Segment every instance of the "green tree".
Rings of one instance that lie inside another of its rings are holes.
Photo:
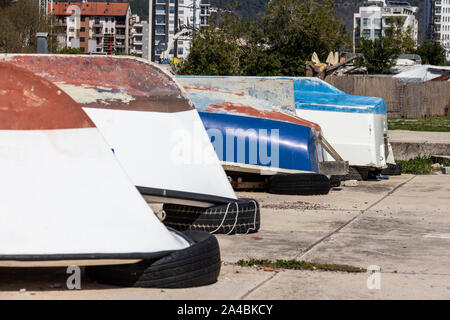
[[[410,54],[415,52],[417,47],[417,42],[413,39],[412,34],[412,29],[409,25],[405,31],[403,28],[404,21],[399,18],[392,20],[390,28],[386,30],[386,34],[385,36],[387,40],[388,45],[392,47],[397,47],[399,54]]]
[[[241,24],[238,20],[238,17],[230,13],[226,13],[221,17],[220,22],[212,23],[211,27],[205,28],[196,33],[192,41],[190,53],[187,59],[181,63],[179,67],[174,67],[176,73],[181,74],[208,75],[224,75],[229,76],[241,74],[240,61],[240,56],[241,52],[239,39],[241,38]]]
[[[333,1],[325,0],[279,0],[270,2],[267,7],[267,11],[260,21],[253,21],[245,20],[234,14],[233,10],[224,11],[217,20],[210,28],[202,29],[193,40],[190,55],[175,72],[179,74],[273,76],[277,75],[296,76],[305,74],[305,62],[309,60],[312,54],[316,51],[324,60],[330,51],[335,51],[347,46],[348,42],[345,29],[334,16]]]
[[[440,44],[436,43],[427,43],[427,42],[423,44],[416,50],[416,54],[420,55],[422,59],[423,64],[439,65],[443,65],[446,63],[445,50]]]
[[[264,33],[267,38],[267,42],[269,55],[275,55],[279,56],[280,64],[281,68],[276,72],[282,75],[287,75],[296,76],[305,74],[305,62],[309,60],[314,51],[318,54],[321,59],[325,59],[328,55],[330,51],[336,51],[348,46],[348,39],[346,35],[345,27],[336,19],[334,12],[334,5],[333,1],[303,0],[279,0],[270,2],[267,8],[267,12],[264,19]]]
[[[357,59],[357,65],[366,67],[369,74],[386,74],[390,73],[390,69],[394,66],[399,55],[402,54],[414,53],[416,50],[416,42],[411,35],[411,29],[403,30],[400,20],[394,20],[391,26],[381,38],[373,40],[362,38],[360,40],[358,52],[363,55]]]
[[[2,8],[0,8],[0,52],[5,52],[28,53],[36,52],[37,48],[37,43],[36,32],[47,32],[51,35],[51,26],[48,19],[42,11],[40,12],[36,3],[28,0],[18,0],[18,1]],[[49,39],[49,51],[53,53],[56,45],[55,35]]]
[[[366,66],[368,74],[385,74],[389,73],[400,53],[400,50],[398,46],[392,46],[390,38],[383,37],[380,39],[371,40],[362,38],[360,41],[360,46],[358,52],[362,54],[362,56],[358,58],[357,63],[360,66]]]
[[[73,48],[65,47],[55,52],[58,54],[84,54],[84,53],[81,49],[77,48]]]

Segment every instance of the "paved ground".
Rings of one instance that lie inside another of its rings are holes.
[[[443,143],[450,144],[450,132],[424,132],[418,131],[396,130],[390,130],[389,133],[389,137],[391,142],[407,142],[430,143]]]
[[[441,175],[423,176],[404,175],[387,181],[365,182],[355,188],[348,187],[332,191],[329,195],[316,197],[276,196],[263,193],[241,193],[242,197],[252,197],[258,200],[262,207],[262,229],[257,235],[219,236],[223,265],[219,282],[214,285],[200,288],[177,290],[130,289],[102,286],[91,282],[83,276],[82,291],[65,291],[66,271],[60,268],[32,269],[0,269],[0,299],[212,299],[393,299],[397,298],[414,299],[450,299],[450,176]],[[255,268],[242,268],[235,265],[238,260],[251,258],[278,259],[296,259],[315,262],[344,264],[366,268],[371,265],[381,266],[380,290],[368,290],[367,285],[368,273],[352,274],[337,272],[280,270],[276,271],[266,271]]]
[[[419,156],[440,155],[450,156],[450,132],[422,132],[416,131],[392,130],[389,133],[389,137],[395,156],[396,160],[408,160]]]

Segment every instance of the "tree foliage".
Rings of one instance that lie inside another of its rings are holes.
[[[380,39],[371,40],[367,39],[362,39],[361,38],[359,52],[363,55],[358,58],[357,65],[366,67],[369,74],[385,74],[390,73],[390,69],[394,66],[395,62],[399,55],[400,51],[398,46],[392,46],[391,40],[386,37],[383,37]]]
[[[442,65],[446,64],[446,61],[445,50],[440,44],[436,43],[425,43],[419,47],[416,51],[417,54],[420,55],[424,64],[438,65]]]
[[[175,72],[180,74],[221,75],[273,76],[277,75],[296,76],[305,74],[305,62],[310,59],[313,52],[317,52],[324,60],[330,51],[338,50],[348,45],[345,29],[334,16],[333,1],[325,0],[277,0],[269,3],[266,12],[260,21],[245,20],[233,14],[233,10],[224,11],[218,20],[208,28],[202,29],[193,40],[190,55]]]
[[[390,69],[394,66],[399,55],[406,54],[415,53],[416,49],[416,42],[411,35],[411,29],[403,30],[399,21],[394,21],[391,26],[381,38],[373,40],[362,38],[360,39],[358,51],[361,55],[357,61],[357,65],[366,67],[369,74],[386,74],[390,73]]]
[[[65,47],[55,52],[58,54],[84,54],[84,53],[81,49],[77,48],[73,48]]]
[[[18,0],[18,1],[2,8],[0,8],[0,52],[31,53],[37,51],[37,42],[36,33],[41,32],[51,32],[51,28],[48,20],[42,11],[40,12],[36,2],[34,2],[27,0]],[[49,42],[49,46],[51,45],[56,46],[56,39],[52,38]],[[54,48],[49,48],[52,53]]]
[[[237,20],[237,17],[227,13],[222,18],[217,26],[214,22],[211,27],[202,29],[202,32],[197,32],[192,41],[190,53],[187,60],[183,61],[176,71],[179,74],[214,75],[222,75],[231,76],[240,74],[240,61],[241,49],[239,43],[240,34],[241,32],[240,25]]]

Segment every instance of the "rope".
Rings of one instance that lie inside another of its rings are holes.
[[[222,228],[227,217],[231,203],[232,202],[228,203],[227,208],[221,223],[215,230],[210,232],[212,234],[213,234],[219,230],[221,228]],[[232,228],[226,235],[228,235],[232,233],[236,226],[239,214],[239,209],[238,202],[234,202],[236,203],[236,216],[234,224]]]
[[[254,215],[254,226],[253,228],[249,228],[246,233],[247,235],[251,230],[256,231],[256,218],[257,208],[257,204],[255,200],[253,199],[250,200],[254,203],[255,208]]]

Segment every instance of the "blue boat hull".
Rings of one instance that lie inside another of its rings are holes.
[[[280,169],[300,171],[319,172],[319,165],[318,154],[313,132],[310,127],[279,121],[219,113],[198,112],[214,146],[220,161],[227,162]]]

